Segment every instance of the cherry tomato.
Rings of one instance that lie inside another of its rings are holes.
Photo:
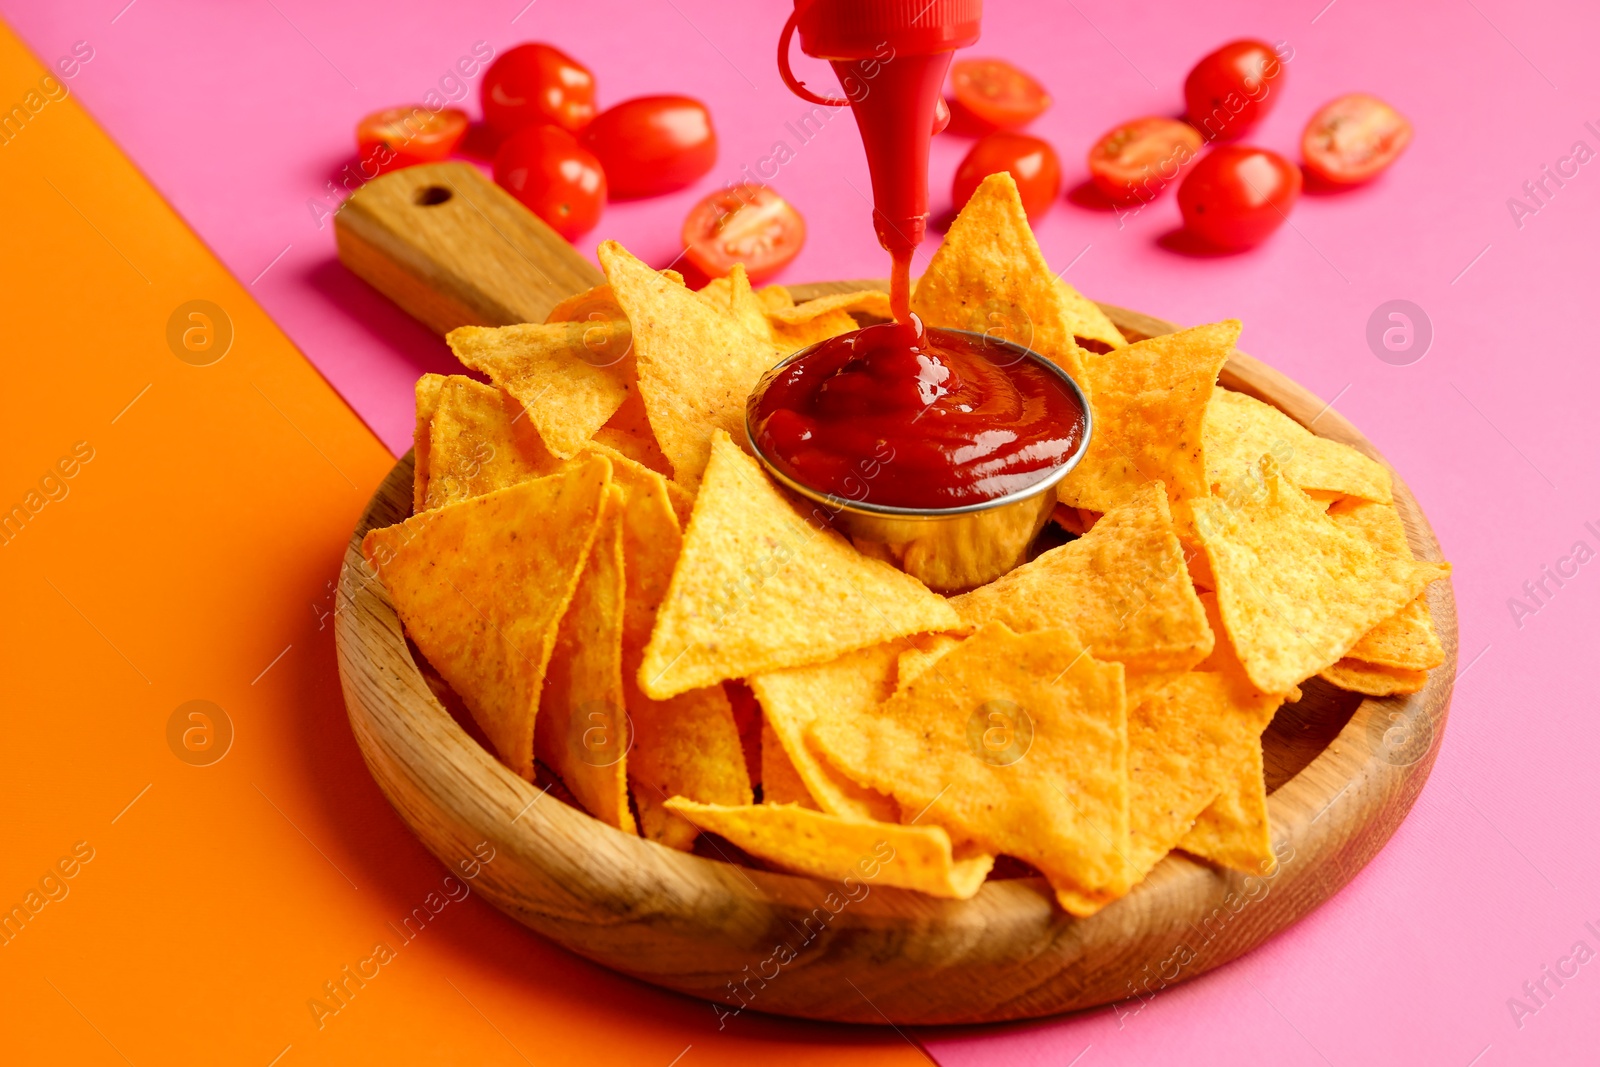
[[[609,178],[611,195],[619,199],[651,196],[687,186],[709,171],[717,159],[717,140],[707,108],[693,98],[663,95],[634,98],[613,106],[597,116],[584,135],[584,144],[599,158]]]
[[[1201,135],[1187,123],[1164,117],[1146,117],[1129,122],[1108,132],[1092,147],[1088,155],[1088,164],[1092,180],[1096,187],[1115,203],[1130,203],[1151,200],[1177,179],[1198,157],[1203,141]]]
[[[1030,220],[1039,217],[1050,207],[1060,190],[1061,172],[1059,161],[1054,149],[1046,142],[1030,135],[1001,130],[989,134],[977,141],[958,167],[953,183],[952,198],[955,209],[959,212],[985,177],[1001,171],[1008,171],[1015,181],[1026,213]]]
[[[544,125],[525,128],[506,139],[494,159],[494,180],[569,241],[593,228],[599,220],[606,196],[607,178],[598,160],[569,133],[557,126]]]
[[[1246,249],[1260,243],[1283,223],[1303,188],[1300,169],[1275,153],[1258,147],[1218,146],[1198,162],[1182,182],[1178,192],[1179,207],[1189,231],[1217,248],[1228,250]]]
[[[1302,152],[1306,168],[1319,178],[1334,184],[1355,184],[1369,180],[1393,163],[1409,145],[1413,133],[1411,123],[1385,102],[1369,94],[1353,93],[1338,98],[1321,108],[1308,123],[1302,138]]]
[[[576,135],[595,117],[595,85],[592,73],[585,67],[554,47],[543,43],[526,43],[510,49],[495,60],[485,74],[480,91],[485,121],[496,135],[503,138],[525,126],[553,124]]]
[[[1264,118],[1277,101],[1287,69],[1271,46],[1258,40],[1244,39],[1227,44],[1201,59],[1187,76],[1184,89],[1188,120],[1209,141],[1237,139]]]
[[[1052,101],[1043,86],[1031,76],[1003,59],[960,59],[951,66],[954,101],[951,111],[958,117],[951,123],[958,132],[982,133],[998,129],[1016,128],[1027,124],[1048,108]]]
[[[415,164],[445,159],[456,149],[468,130],[468,119],[464,112],[449,107],[434,113],[421,105],[383,109],[366,115],[357,125],[357,140],[361,159],[376,161],[385,171]]]
[[[804,220],[790,204],[769,187],[745,183],[714,192],[695,205],[684,222],[682,237],[688,259],[710,278],[727,276],[735,263],[743,263],[751,281],[758,281],[773,274],[792,261],[804,245],[806,230]]]

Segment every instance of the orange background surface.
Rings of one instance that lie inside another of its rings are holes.
[[[334,663],[330,586],[355,517],[393,459],[72,100],[47,104],[0,153],[0,197],[8,207],[0,279],[5,334],[0,439],[0,510],[23,504],[59,460],[85,441],[94,454],[0,551],[4,704],[0,909],[24,906],[56,863],[84,841],[94,854],[0,949],[0,1062],[309,1064],[314,1063],[739,1063],[925,1062],[898,1033],[796,1024],[745,1014],[719,1032],[709,1006],[625,980],[552,947],[475,898],[449,905],[407,945],[390,928],[440,886],[445,872],[407,833],[366,774],[346,722]],[[190,366],[167,347],[167,319],[179,305],[200,298],[222,306],[236,331],[231,351],[212,366]],[[235,727],[232,746],[218,763],[193,767],[168,748],[167,721],[177,707],[195,698],[219,704]],[[397,956],[319,1028],[307,1001],[386,941]],[[0,29],[0,101],[21,101],[44,72],[8,31]]]

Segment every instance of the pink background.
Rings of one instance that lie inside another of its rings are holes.
[[[1579,140],[1600,151],[1600,72],[1592,56],[1600,21],[1594,5],[1503,0],[1229,2],[1210,5],[990,0],[978,53],[1006,56],[1046,81],[1057,103],[1032,129],[1059,147],[1071,187],[1092,139],[1124,118],[1179,110],[1182,76],[1203,51],[1238,35],[1286,42],[1295,51],[1277,108],[1250,140],[1295,157],[1302,123],[1327,98],[1357,88],[1381,94],[1415,121],[1417,141],[1391,174],[1360,191],[1303,197],[1286,229],[1254,253],[1216,259],[1168,249],[1178,212],[1170,195],[1128,220],[1063,199],[1037,227],[1046,255],[1086,294],[1190,324],[1235,315],[1246,323],[1242,345],[1336,403],[1388,456],[1419,495],[1456,567],[1463,672],[1437,770],[1390,847],[1330,903],[1261,950],[1120,1020],[1109,1010],[1027,1026],[918,1035],[941,1064],[1353,1063],[1536,1064],[1591,1062],[1600,1039],[1600,963],[1591,963],[1518,1027],[1506,1002],[1581,938],[1600,951],[1600,869],[1594,829],[1600,794],[1593,768],[1600,625],[1600,563],[1590,563],[1518,626],[1506,602],[1581,539],[1600,550],[1600,435],[1593,413],[1600,376],[1593,327],[1600,228],[1600,162],[1587,165],[1519,228],[1506,202]],[[677,229],[690,203],[766,155],[805,108],[781,87],[772,58],[786,5],[685,0],[561,0],[343,5],[305,0],[241,3],[0,0],[0,11],[47,63],[85,39],[96,51],[70,88],[393,451],[409,445],[411,383],[419,372],[452,364],[443,344],[340,268],[331,235],[308,207],[353,152],[352,125],[368,109],[417,100],[480,39],[499,52],[526,38],[556,42],[596,71],[603,105],[646,92],[687,92],[709,103],[723,143],[719,166],[693,189],[611,208],[582,250],[611,235],[659,266],[678,255]],[[870,233],[866,174],[852,120],[841,114],[771,181],[807,216],[811,242],[781,281],[881,275],[887,266]],[[1364,340],[1368,315],[1394,297],[1419,303],[1434,325],[1432,350],[1408,367],[1379,362]],[[969,142],[944,136],[935,146],[931,180],[936,209],[947,206],[950,176]],[[477,113],[475,78],[465,108]]]

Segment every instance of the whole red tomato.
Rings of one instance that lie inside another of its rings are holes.
[[[543,43],[527,43],[513,48],[499,56],[486,72],[481,88],[481,97],[485,121],[496,135],[503,138],[526,126],[553,124],[576,135],[595,117],[595,85],[592,72],[554,47]]]
[[[504,141],[494,158],[494,180],[569,241],[593,228],[600,218],[606,196],[606,176],[598,160],[569,133],[552,125],[526,127]]]
[[[1054,149],[1046,142],[1030,135],[1002,130],[989,134],[976,142],[961,163],[954,178],[952,197],[955,209],[960,211],[986,176],[1003,171],[1009,172],[1015,181],[1026,213],[1031,221],[1048,210],[1059,192],[1061,180],[1060,164]]]
[[[1299,168],[1275,153],[1258,147],[1218,146],[1198,162],[1183,181],[1178,192],[1179,207],[1189,232],[1222,250],[1241,250],[1260,243],[1284,222],[1302,190],[1302,177]]]
[[[707,109],[701,102],[685,96],[660,95],[634,98],[615,105],[598,115],[584,133],[583,143],[600,160],[609,179],[611,196],[621,199],[651,196],[688,186],[711,169],[717,159],[717,138]]]
[[[1270,44],[1258,40],[1244,39],[1227,44],[1201,59],[1187,76],[1184,89],[1188,120],[1208,141],[1235,140],[1264,118],[1276,103],[1287,70]]]

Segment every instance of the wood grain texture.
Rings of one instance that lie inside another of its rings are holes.
[[[561,298],[605,281],[600,272],[563,239],[470,163],[446,162],[406,167],[373,180],[351,195],[334,219],[340,262],[440,335],[463,325],[498,326],[542,321]]]
[[[1065,915],[1041,879],[992,880],[969,902],[938,901],[907,891],[874,887],[860,900],[844,901],[837,886],[679,853],[613,830],[513,775],[468,736],[430,691],[411,656],[386,591],[368,573],[357,547],[366,529],[398,522],[411,511],[410,455],[396,464],[355,529],[341,576],[336,638],[349,719],[369,768],[388,799],[425,845],[451,867],[484,840],[498,851],[475,884],[501,910],[574,952],[646,981],[708,999],[791,1016],[873,1024],[952,1024],[1021,1019],[1092,1007],[1195,977],[1248,951],[1337,892],[1389,839],[1427,779],[1444,730],[1456,668],[1457,618],[1448,581],[1430,586],[1430,607],[1448,657],[1421,692],[1407,698],[1363,699],[1312,680],[1301,703],[1284,707],[1265,737],[1272,834],[1282,861],[1273,877],[1252,880],[1172,854],[1132,894],[1085,921]],[[1222,370],[1222,384],[1266,400],[1321,434],[1383,459],[1346,419],[1303,388],[1242,353]],[[1398,475],[1395,499],[1418,557],[1442,558],[1428,521]],[[1132,340],[1170,331],[1172,324],[1108,305],[1110,316]],[[797,298],[882,284],[855,282],[791,287]],[[786,964],[773,954],[781,943],[795,952]]]

